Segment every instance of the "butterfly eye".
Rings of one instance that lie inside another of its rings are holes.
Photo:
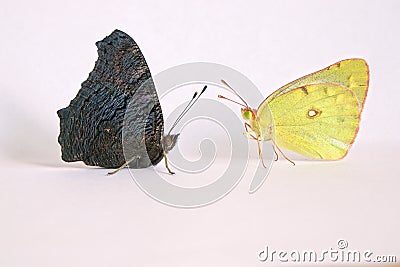
[[[252,112],[249,110],[245,110],[244,112],[243,110],[243,115],[244,119],[249,120],[251,120],[253,116]]]

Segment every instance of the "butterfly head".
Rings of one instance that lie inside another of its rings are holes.
[[[242,102],[242,103],[236,101],[228,98],[221,95],[218,95],[218,97],[224,99],[242,106],[241,110],[241,114],[243,118],[246,122],[245,124],[246,132],[251,132],[258,136],[262,135],[261,134],[259,122],[257,118],[257,110],[255,109],[250,108],[246,101],[228,84],[223,80],[220,81],[233,92]],[[251,131],[248,130],[250,129]]]
[[[246,132],[250,132],[249,131],[258,136],[261,135],[260,127],[259,123],[257,119],[257,110],[249,108],[242,108],[241,111],[242,116],[245,121],[246,121],[245,126]]]
[[[244,120],[249,121],[254,121],[256,118],[256,111],[253,109],[251,109],[245,100],[228,84],[223,80],[220,81],[233,92],[242,102],[243,103],[238,102],[228,98],[221,95],[218,95],[218,97],[224,99],[242,106],[241,111],[242,116]]]
[[[254,110],[250,109],[252,108],[247,107],[246,108],[242,108],[241,111],[242,116],[244,120],[249,121],[253,121],[256,117]]]
[[[176,144],[178,140],[178,138],[180,134],[179,133],[177,134],[169,134],[163,137],[162,143],[164,151],[167,153],[173,149],[173,148]]]

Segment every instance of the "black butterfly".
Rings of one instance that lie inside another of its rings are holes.
[[[87,80],[83,82],[77,96],[73,99],[68,107],[58,110],[57,113],[60,118],[60,133],[58,140],[61,146],[63,160],[67,162],[82,161],[87,165],[118,169],[110,174],[114,173],[127,165],[134,168],[143,168],[158,164],[164,156],[166,167],[169,172],[173,173],[168,166],[166,155],[176,144],[179,134],[171,134],[172,128],[167,135],[164,135],[164,121],[162,111],[151,75],[144,57],[135,41],[127,34],[116,29],[111,35],[96,43],[99,57]],[[195,94],[185,109],[174,124],[173,128],[207,88],[205,87],[199,95]],[[144,127],[140,128],[137,121],[142,120]],[[144,152],[140,152],[139,146],[143,142]],[[123,147],[128,147],[131,151],[127,154]],[[125,128],[125,140],[123,134]]]

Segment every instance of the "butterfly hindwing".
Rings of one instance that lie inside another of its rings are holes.
[[[116,29],[111,35],[96,43],[99,57],[92,72],[82,86],[77,95],[66,108],[60,109],[57,113],[60,118],[60,133],[58,140],[61,146],[63,160],[67,162],[78,161],[83,161],[86,165],[110,168],[118,168],[126,162],[126,148],[132,151],[132,155],[141,156],[134,144],[140,144],[144,134],[147,153],[153,165],[162,160],[163,152],[161,144],[164,122],[161,108],[149,68],[141,51],[136,42],[127,34]],[[128,111],[132,114],[136,112],[135,119],[145,119],[145,127],[140,128],[131,120],[133,128],[125,127],[125,115]],[[148,117],[140,118],[136,114],[148,109],[150,104],[152,109],[144,115]],[[139,161],[135,166],[139,168],[147,167],[149,163],[145,161]],[[132,146],[124,145],[123,132],[128,136]],[[149,85],[147,91],[143,92],[145,83]],[[127,111],[129,104],[132,110]]]
[[[340,85],[330,84],[312,84],[289,90],[270,100],[268,106],[274,119],[275,141],[278,146],[307,156],[313,158],[335,160],[344,157],[353,142],[358,130],[359,120],[359,110],[357,97],[353,91]],[[266,115],[267,109],[262,109],[257,111],[260,119],[261,127],[265,128],[268,116]]]
[[[272,121],[270,111],[275,122],[274,133],[277,145],[313,158],[328,159],[339,159],[345,156],[353,141],[357,132],[361,113],[364,105],[369,83],[369,69],[365,60],[353,58],[340,61],[328,67],[300,78],[278,89],[264,100],[260,105],[257,111],[263,131],[268,130]],[[315,110],[316,114],[312,119],[306,115],[313,115]]]

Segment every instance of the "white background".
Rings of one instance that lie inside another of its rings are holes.
[[[0,182],[0,266],[249,266],[272,265],[257,261],[257,253],[267,245],[274,250],[313,249],[319,251],[335,247],[339,238],[348,240],[350,249],[371,250],[376,254],[400,256],[399,163],[399,94],[400,60],[399,49],[400,1],[103,1],[41,1],[2,1],[0,12],[0,87],[1,91],[0,122],[1,167]],[[59,129],[56,111],[68,105],[92,69],[97,58],[95,43],[111,33],[117,27],[133,37],[140,47],[153,74],[175,65],[195,61],[207,61],[227,65],[245,74],[258,86],[265,96],[287,82],[345,58],[360,57],[367,59],[371,69],[371,81],[358,137],[348,157],[338,162],[299,161],[295,168],[283,160],[275,164],[267,181],[255,195],[248,195],[247,190],[251,175],[246,175],[238,186],[225,198],[215,204],[198,209],[177,209],[160,204],[147,196],[137,187],[126,171],[112,177],[105,177],[105,170],[89,168],[80,163],[68,164],[61,161],[57,138]]]

